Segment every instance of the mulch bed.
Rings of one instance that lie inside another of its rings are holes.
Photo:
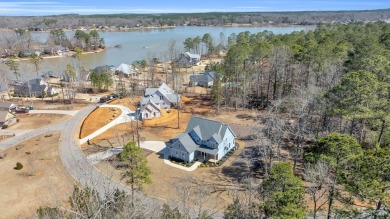
[[[237,142],[236,144],[236,148],[233,152],[233,150],[231,150],[226,154],[225,155],[225,156],[218,161],[217,164],[215,164],[212,162],[203,162],[203,166],[202,164],[198,167],[219,167],[223,165],[230,157],[231,156],[239,149],[240,146]]]

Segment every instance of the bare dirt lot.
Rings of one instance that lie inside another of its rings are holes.
[[[17,114],[16,116],[19,120],[20,121],[6,129],[9,130],[15,130],[19,129],[23,130],[34,129],[40,128],[45,126],[61,122],[67,120],[71,118],[69,115],[51,114]]]
[[[4,152],[7,154],[6,159],[0,159],[0,211],[1,213],[0,218],[32,218],[36,210],[40,206],[47,206],[54,207],[56,203],[64,204],[67,200],[73,190],[74,180],[67,172],[63,166],[59,156],[58,147],[58,143],[60,136],[60,132],[52,132],[45,135],[52,134],[52,137],[45,137],[42,135],[25,141],[10,149]],[[14,169],[16,162],[22,163],[24,169],[18,170]],[[21,147],[17,151],[16,147]]]
[[[109,123],[120,115],[121,115],[121,110],[117,108],[101,107],[96,109],[84,120],[84,121],[81,127],[80,134],[80,138],[83,138],[91,134]]]

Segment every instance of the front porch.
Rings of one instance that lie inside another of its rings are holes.
[[[210,162],[216,164],[219,159],[218,156],[218,152],[217,150],[213,150],[200,148],[196,151],[195,152],[195,156],[193,156],[199,160],[197,161],[204,162]]]

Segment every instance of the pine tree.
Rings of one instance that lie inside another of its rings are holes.
[[[316,144],[305,156],[306,160],[310,162],[318,162],[319,160],[323,160],[327,163],[331,173],[332,177],[328,198],[328,219],[330,219],[332,215],[333,204],[336,193],[338,181],[337,181],[343,173],[345,173],[352,164],[356,158],[362,154],[362,149],[354,137],[338,133],[333,133],[325,137],[318,139]]]
[[[217,112],[219,112],[221,103],[223,99],[223,90],[222,86],[221,77],[219,73],[215,71],[213,84],[212,91],[212,99],[217,107]]]
[[[131,185],[132,194],[132,205],[134,208],[134,197],[135,185],[138,189],[142,188],[142,185],[151,183],[150,175],[151,171],[147,164],[147,160],[143,153],[143,149],[134,142],[128,142],[123,148],[123,149],[119,155],[121,161],[125,163],[125,168],[122,174],[122,178],[125,179],[127,184]]]
[[[271,168],[268,179],[264,180],[260,188],[260,192],[264,199],[264,202],[261,206],[265,214],[266,218],[301,218],[305,218],[305,214],[304,195],[305,191],[303,187],[303,183],[301,179],[294,175],[292,167],[290,163],[287,162],[275,163]]]
[[[377,203],[374,210],[370,205],[366,210],[361,212],[362,213],[372,212],[372,216],[374,219],[378,218],[379,212],[387,207],[390,203],[390,148],[376,148],[374,149],[365,151],[365,153],[355,159],[348,171],[344,172],[341,178],[344,182],[346,189],[353,194],[362,200],[370,201],[372,203]],[[388,212],[386,216],[390,216],[390,212]]]

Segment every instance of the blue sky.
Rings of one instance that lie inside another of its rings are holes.
[[[390,8],[390,0],[319,0],[310,1],[308,0],[299,0],[295,1],[291,0],[195,0],[191,1],[181,0],[139,0],[135,1],[131,0],[107,0],[103,1],[97,0],[62,0],[12,1],[0,1],[0,15],[46,15],[72,13],[85,14],[101,14],[124,13],[180,13],[203,12],[207,12],[260,11],[296,11],[319,10],[354,10],[377,9]]]

